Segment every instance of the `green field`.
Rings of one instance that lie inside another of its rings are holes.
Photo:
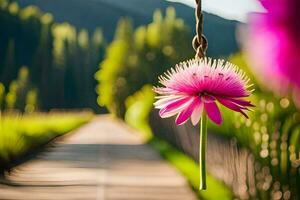
[[[36,148],[47,143],[56,137],[64,134],[74,129],[87,122],[92,118],[93,114],[89,112],[71,113],[51,112],[47,114],[43,113],[39,113],[27,115],[13,114],[2,114],[0,121],[0,169],[5,169],[9,167],[11,163],[15,161],[31,151]]]

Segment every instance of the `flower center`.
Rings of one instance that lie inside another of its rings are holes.
[[[205,96],[209,95],[209,93],[205,91],[201,91],[203,92],[199,92],[197,96]]]

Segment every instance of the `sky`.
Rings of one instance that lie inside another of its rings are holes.
[[[264,10],[257,0],[202,0],[202,2],[203,10],[220,16],[229,19],[233,19],[245,22],[247,21],[247,14],[250,12],[263,12]],[[172,1],[181,2],[187,4],[191,6],[195,6],[195,0],[169,0]]]

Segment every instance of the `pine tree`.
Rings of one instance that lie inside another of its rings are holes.
[[[0,82],[0,110],[1,112],[4,108],[5,93],[5,89],[4,85]]]
[[[1,73],[1,79],[4,84],[4,85],[8,85],[10,80],[11,80],[15,77],[17,73],[17,69],[15,61],[15,41],[12,39],[10,39],[7,46],[6,55],[4,61],[4,67],[2,72]]]
[[[80,63],[79,61],[79,66],[78,66],[80,70],[77,76],[76,82],[78,83],[78,88],[77,88],[80,92],[79,99],[78,99],[82,107],[86,106],[88,101],[89,101],[89,93],[90,79],[91,69],[92,67],[90,61],[90,53],[89,49],[90,43],[89,38],[88,31],[84,29],[81,29],[78,35],[78,56],[80,55],[82,58]]]
[[[93,48],[93,49],[95,52],[99,52],[100,48],[104,45],[106,45],[103,43],[105,43],[103,34],[102,29],[98,28],[96,28],[93,34],[92,39],[92,44],[91,44]]]
[[[53,18],[51,14],[44,14],[41,19],[42,24],[41,29],[39,45],[35,54],[34,58],[33,65],[31,68],[31,73],[32,81],[37,84],[38,88],[39,88],[40,94],[41,102],[43,102],[43,107],[44,109],[48,109],[51,105],[51,100],[49,88],[49,81],[50,83],[49,75],[51,71],[52,53],[51,55],[52,47],[52,41],[53,43],[51,32],[51,27],[53,23]]]

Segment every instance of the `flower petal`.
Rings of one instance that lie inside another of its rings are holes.
[[[174,93],[175,93],[173,89],[169,88],[155,87],[152,89],[157,93],[163,95],[168,95]]]
[[[196,107],[199,103],[199,97],[194,97],[192,102],[184,109],[179,113],[177,117],[175,122],[176,122],[177,125],[181,125],[185,123],[192,114]]]
[[[247,118],[248,118],[247,114],[241,109],[247,109],[247,108],[237,104],[233,102],[229,99],[221,98],[217,98],[220,103],[226,107],[234,111],[239,112],[242,114]]]
[[[215,101],[217,99],[213,96],[209,95],[205,95],[204,97],[203,95],[204,102],[207,103],[211,103]]]
[[[228,98],[229,100],[235,103],[244,107],[248,106],[249,107],[255,107],[250,101],[246,101],[241,99]]]
[[[179,95],[171,95],[166,97],[165,97],[157,100],[153,105],[156,107],[154,108],[160,109],[165,107],[169,104],[175,101],[183,98],[187,96]]]
[[[187,97],[176,100],[169,104],[165,107],[163,108],[159,111],[159,115],[163,118],[171,117],[179,112],[192,102],[193,98],[194,97],[187,96]]]
[[[212,103],[205,103],[204,106],[206,112],[209,118],[214,122],[219,125],[222,123],[222,119],[220,111],[216,103],[214,102],[210,102]]]
[[[201,100],[201,97],[199,97],[198,104],[196,105],[194,110],[191,116],[191,120],[193,125],[196,126],[199,121],[203,112],[204,104]]]

